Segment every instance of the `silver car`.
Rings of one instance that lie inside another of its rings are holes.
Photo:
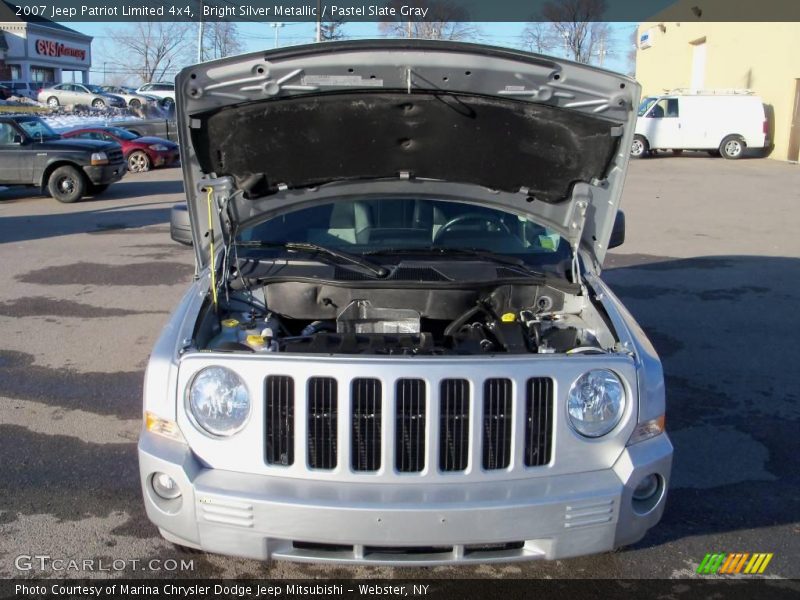
[[[124,108],[128,105],[125,100],[119,96],[107,93],[100,86],[88,84],[68,83],[61,83],[39,90],[38,101],[56,109],[60,105],[81,105],[90,106],[97,109],[102,109],[107,107]]]
[[[116,86],[102,85],[104,86],[99,86],[103,92],[120,97],[127,103],[130,108],[139,108],[151,104],[155,104],[159,99],[155,97],[136,93],[135,89]]]
[[[456,43],[383,40],[342,42],[261,52],[185,68],[177,78],[178,127],[198,275],[164,328],[150,358],[144,384],[144,424],[137,448],[146,513],[167,540],[182,546],[251,558],[411,566],[561,558],[608,551],[637,541],[662,518],[674,452],[664,428],[665,396],[661,362],[640,327],[599,276],[606,252],[624,240],[624,220],[618,211],[641,88],[628,77],[580,64],[511,50]]]

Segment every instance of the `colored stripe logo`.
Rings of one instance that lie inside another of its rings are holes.
[[[761,574],[765,572],[767,566],[773,557],[773,553],[710,553],[705,555],[696,572],[699,574]]]

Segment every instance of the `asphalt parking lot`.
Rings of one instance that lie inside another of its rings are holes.
[[[161,538],[145,516],[140,496],[136,452],[143,373],[152,344],[193,274],[193,253],[168,239],[169,208],[183,196],[179,168],[126,177],[101,197],[68,206],[15,189],[0,192],[0,493],[0,577],[91,576],[92,572],[19,571],[14,560],[22,554],[69,559],[191,559],[195,569],[177,573],[122,571],[137,576],[236,577],[407,577],[411,578],[502,577],[691,577],[706,552],[774,552],[766,575],[800,578],[800,468],[800,395],[796,365],[800,335],[800,166],[766,160],[731,161],[687,155],[640,160],[631,166],[623,202],[628,228],[627,242],[607,260],[605,278],[650,335],[664,362],[668,397],[667,425],[675,447],[673,482],[663,522],[638,544],[614,553],[562,561],[459,568],[398,569],[371,567],[350,568],[276,563],[271,565],[221,556],[182,553]]]

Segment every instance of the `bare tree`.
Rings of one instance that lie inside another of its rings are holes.
[[[125,65],[144,82],[158,81],[163,79],[187,61],[192,38],[190,34],[192,23],[175,23],[144,21],[128,23],[126,31],[120,34],[119,30],[113,32],[115,64]]]
[[[599,55],[601,63],[608,51],[609,39],[609,31],[607,25],[600,21],[605,13],[606,7],[605,0],[550,0],[542,6],[542,16],[545,20],[550,21],[558,37],[563,44],[568,57],[578,62],[589,63],[594,55]]]
[[[212,22],[206,22],[203,33],[203,55],[205,60],[227,57],[242,52],[243,46],[236,23],[224,21],[216,21]]]
[[[477,36],[477,30],[469,21],[469,13],[464,8],[449,0],[390,0],[386,5],[395,8],[399,16],[401,6],[416,8],[426,11],[424,17],[404,16],[382,21],[379,26],[382,33],[389,36],[426,39],[463,40]]]
[[[326,21],[322,21],[320,24],[320,41],[331,41],[343,39],[345,38],[344,26],[345,22],[343,16]]]
[[[551,23],[538,21],[528,23],[522,33],[522,43],[525,48],[531,52],[542,54],[552,54],[555,49],[559,46],[559,37]]]

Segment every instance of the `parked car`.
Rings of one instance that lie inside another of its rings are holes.
[[[98,109],[102,109],[107,107],[124,108],[128,105],[125,100],[119,96],[107,93],[98,86],[89,84],[62,83],[40,90],[38,94],[38,101],[46,104],[52,108],[56,108],[60,105],[85,105]]]
[[[139,136],[152,136],[161,138],[176,142],[178,141],[176,125],[175,120],[170,119],[148,118],[134,119],[114,121],[115,126],[122,127]]]
[[[172,108],[175,103],[175,87],[174,83],[166,82],[152,82],[144,84],[137,89],[135,93],[146,95],[151,95],[160,98],[160,104],[166,108]]]
[[[31,82],[15,80],[8,80],[6,81],[0,81],[0,84],[4,85],[11,89],[14,96],[25,97],[36,100],[39,91],[48,84],[40,82]]]
[[[418,40],[342,41],[261,52],[184,68],[176,84],[184,181],[198,274],[157,341],[144,377],[144,424],[137,448],[146,513],[166,539],[182,546],[261,559],[414,565],[559,558],[601,552],[637,541],[661,519],[670,478],[672,447],[664,429],[664,381],[659,358],[640,327],[599,276],[604,258],[625,236],[618,208],[632,139],[640,87],[623,75],[568,61],[500,48]],[[272,94],[242,73],[256,73],[267,61]]]
[[[713,155],[721,155],[728,159],[737,159],[742,157],[746,148],[768,148],[768,124],[762,99],[746,91],[730,90],[717,93],[703,92],[688,92],[646,97],[641,101],[634,139],[631,148],[631,156],[638,158],[646,156],[653,150],[664,150],[669,149],[678,154],[684,150],[704,150]]]
[[[102,85],[104,86],[99,86],[102,91],[106,93],[121,97],[128,105],[130,107],[135,109],[153,103],[157,103],[159,99],[154,96],[145,95],[136,93],[135,89],[131,88],[125,88],[118,86],[112,86]]]
[[[4,84],[0,84],[0,99],[6,100],[12,96],[14,92],[11,88]]]
[[[111,184],[122,178],[125,173],[125,165],[121,148],[118,143],[96,140],[66,139],[55,132],[40,118],[33,116],[0,116],[0,185],[27,185],[39,187],[43,191],[48,190],[51,196],[60,202],[71,203],[88,194],[93,195],[100,194]]]
[[[73,138],[92,139],[117,142],[121,146],[130,172],[145,172],[154,167],[171,166],[179,157],[178,144],[165,139],[154,137],[141,137],[121,127],[110,127],[92,127],[75,129],[64,133],[64,137]]]

